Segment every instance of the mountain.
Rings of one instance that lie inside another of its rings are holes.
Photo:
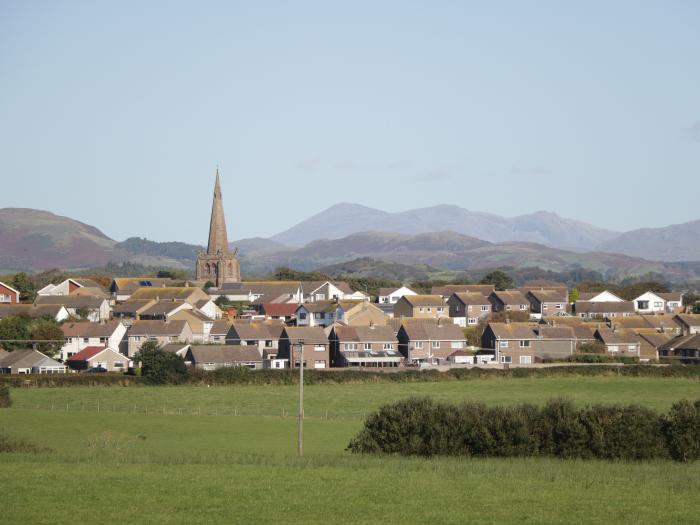
[[[617,233],[581,222],[561,217],[554,213],[541,211],[535,213],[509,218],[487,213],[470,211],[454,205],[440,205],[427,208],[391,213],[355,204],[343,203],[333,206],[270,238],[288,246],[300,247],[314,240],[323,238],[336,239],[364,231],[379,231],[410,234],[429,233],[447,230],[491,242],[522,241],[575,250],[586,250],[591,249],[615,237]]]
[[[630,231],[622,234],[600,245],[599,249],[607,251],[613,251],[633,256],[662,261],[700,261],[700,220],[659,228],[647,228]]]
[[[343,276],[348,276],[357,278],[368,277],[378,279],[382,279],[400,281],[415,281],[428,280],[446,272],[426,265],[399,264],[399,263],[377,260],[367,257],[363,257],[346,262],[320,267],[317,271],[334,277]]]

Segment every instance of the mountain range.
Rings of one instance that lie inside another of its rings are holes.
[[[341,267],[357,259],[363,259],[365,268],[370,260],[408,266],[402,270],[428,274],[435,270],[462,270],[504,267],[539,267],[547,270],[560,271],[582,268],[598,271],[609,277],[661,273],[675,280],[700,279],[700,264],[677,261],[700,261],[700,221],[666,227],[617,233],[543,211],[511,219],[467,210],[454,206],[441,206],[398,213],[389,213],[353,204],[338,204],[270,238],[241,239],[230,244],[238,248],[244,273],[265,273],[281,265],[307,271],[329,266]],[[156,242],[136,237],[120,242],[111,239],[95,227],[41,210],[8,208],[0,210],[0,270],[42,270],[50,268],[78,269],[128,261],[159,267],[192,268],[196,255],[204,247],[180,242]],[[390,268],[385,266],[381,271],[390,274]]]

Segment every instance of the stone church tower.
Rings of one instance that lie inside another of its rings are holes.
[[[226,226],[222,201],[219,172],[217,167],[211,215],[208,244],[206,253],[200,253],[197,258],[196,267],[196,280],[204,282],[211,281],[216,287],[220,287],[225,283],[237,283],[241,281],[240,274],[240,265],[236,249],[233,253],[229,253]]]

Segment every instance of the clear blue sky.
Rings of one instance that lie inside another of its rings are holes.
[[[0,0],[0,206],[41,208],[91,223],[118,240],[135,235],[156,239],[205,243],[215,166],[219,163],[230,239],[274,234],[337,202],[355,202],[392,211],[445,203],[512,216],[544,209],[613,229],[666,225],[700,218],[700,1],[471,2],[281,2],[81,2]]]

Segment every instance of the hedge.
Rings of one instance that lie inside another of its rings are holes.
[[[10,395],[10,389],[8,385],[0,385],[0,408],[8,408],[12,405],[12,401]]]
[[[641,406],[597,405],[577,408],[567,400],[552,400],[542,407],[526,404],[515,406],[488,406],[479,402],[469,402],[459,405],[436,402],[429,398],[413,398],[384,406],[366,418],[363,428],[347,447],[353,453],[428,456],[438,455],[488,457],[550,456],[561,458],[588,458],[627,460],[672,459],[680,461],[692,461],[700,458],[700,402],[678,401],[667,414],[662,415]]]

